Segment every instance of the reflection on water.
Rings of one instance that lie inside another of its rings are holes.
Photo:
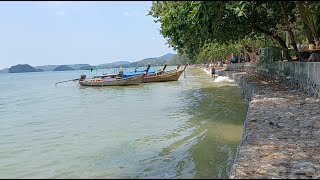
[[[239,87],[229,80],[216,82],[201,70],[197,69],[187,68],[186,79],[182,75],[178,82],[150,83],[136,86],[118,87],[80,87],[72,82],[59,85],[55,88],[54,83],[61,80],[78,78],[80,71],[12,74],[4,74],[0,76],[0,113],[0,173],[2,178],[226,178],[242,136],[242,128],[245,117],[246,109],[241,92]]]

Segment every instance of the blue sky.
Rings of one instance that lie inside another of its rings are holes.
[[[147,15],[152,3],[151,1],[98,1],[94,2],[90,1],[46,1],[40,2],[36,1],[16,2],[0,2],[0,69],[7,68],[13,65],[20,64],[29,64],[33,66],[55,64],[67,64],[86,63],[94,65],[124,60],[131,61],[137,61],[145,58],[162,56],[167,53],[176,53],[173,49],[168,47],[165,40],[159,31],[160,27],[160,23],[155,23],[153,17]]]

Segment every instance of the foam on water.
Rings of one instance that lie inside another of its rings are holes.
[[[208,74],[210,74],[210,71],[206,68],[202,68],[202,70]]]
[[[214,81],[215,82],[234,82],[234,80],[233,80],[227,76],[219,76],[215,78]]]

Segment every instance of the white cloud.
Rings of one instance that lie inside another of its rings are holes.
[[[65,14],[64,11],[56,11],[55,15],[56,14],[57,15],[61,15],[61,16]]]

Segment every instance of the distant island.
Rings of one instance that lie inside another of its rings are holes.
[[[180,63],[186,63],[186,58],[185,56],[181,56],[176,54],[169,53],[159,57],[150,58],[146,58],[139,61],[134,62],[126,61],[118,61],[111,63],[100,64],[95,66],[94,65],[86,64],[81,64],[59,65],[48,65],[38,66],[32,67],[31,65],[27,64],[20,64],[7,68],[0,70],[0,73],[7,73],[32,72],[53,71],[65,71],[78,70],[99,69],[120,68],[120,67],[124,68],[139,67],[146,67],[149,63],[153,66],[162,66],[165,64],[172,65],[176,65]]]
[[[31,72],[40,72],[44,71],[41,69],[37,69],[33,67],[28,64],[17,64],[19,65],[11,66],[8,70],[8,72],[11,73],[16,73]]]
[[[119,68],[120,66],[122,67],[126,67],[132,63],[128,61],[117,61],[117,62],[102,64],[98,65],[97,68],[100,69],[104,69],[115,68]]]
[[[45,65],[43,66],[35,66],[35,68],[44,70],[45,71],[52,71],[59,66],[62,66],[60,65]],[[64,64],[71,68],[75,70],[80,70],[82,67],[87,66],[91,66],[88,64]]]
[[[83,66],[78,69],[82,70],[86,70],[93,69],[95,67],[91,65],[85,65],[87,66]]]
[[[74,69],[66,65],[61,65],[57,67],[52,71],[67,71],[74,70]]]

